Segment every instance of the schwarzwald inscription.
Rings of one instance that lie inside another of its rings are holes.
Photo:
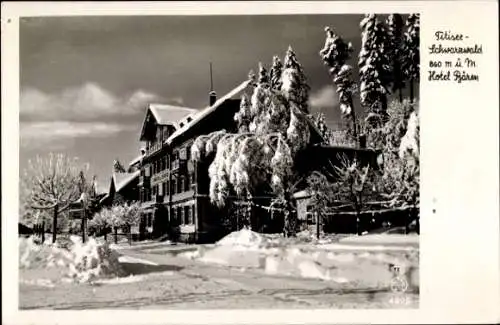
[[[434,43],[428,49],[432,58],[429,62],[428,81],[447,81],[459,83],[474,81],[479,81],[479,76],[474,72],[478,66],[476,57],[483,53],[483,48],[482,44],[475,44],[469,41],[469,37],[463,34],[453,33],[450,31],[436,31],[434,35]]]

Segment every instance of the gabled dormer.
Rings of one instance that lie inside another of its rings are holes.
[[[192,116],[197,112],[197,110],[185,107],[159,104],[149,104],[147,109],[140,136],[140,141],[146,142],[146,151],[150,151],[153,149],[161,147],[162,143],[173,133],[180,128],[179,121],[187,121],[188,118],[192,120]]]

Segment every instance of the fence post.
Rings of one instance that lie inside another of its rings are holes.
[[[316,210],[315,214],[316,212],[316,223],[317,223],[316,227],[317,239],[321,238],[320,237],[320,219],[319,215],[320,215]]]
[[[41,235],[42,243],[45,242],[45,221],[42,221],[42,225],[40,231],[41,229]]]

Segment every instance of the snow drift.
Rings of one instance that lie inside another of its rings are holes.
[[[77,282],[88,282],[100,278],[107,278],[120,276],[124,276],[125,273],[119,261],[119,255],[109,247],[108,243],[99,243],[93,238],[89,239],[86,243],[82,243],[81,239],[76,236],[70,236],[69,242],[52,244],[48,242],[36,245],[34,237],[30,237],[26,239],[22,238],[19,243],[19,267],[22,269],[34,269],[57,268],[61,269],[62,273]]]
[[[200,248],[196,251],[181,254],[181,256],[207,263],[217,264],[240,269],[252,269],[273,275],[320,279],[326,281],[332,281],[338,283],[349,283],[356,286],[383,288],[389,286],[394,276],[393,266],[398,265],[411,287],[418,287],[418,246],[413,245],[409,246],[409,242],[414,244],[415,239],[389,235],[366,238],[358,237],[339,241],[331,238],[324,240],[311,240],[310,234],[306,233],[302,234],[305,239],[295,238],[284,238],[279,235],[271,235],[255,233],[248,229],[244,229],[232,233],[223,238],[213,247]]]

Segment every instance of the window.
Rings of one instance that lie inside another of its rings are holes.
[[[153,217],[152,219],[152,214],[150,213],[148,213],[147,218],[147,227],[152,227],[152,221]]]
[[[184,209],[184,216],[185,220],[184,223],[186,224],[190,224],[190,206],[185,206]]]
[[[176,224],[177,219],[177,215],[175,207],[173,210],[172,208],[172,214],[171,219],[172,223]]]
[[[191,172],[189,176],[190,180],[190,184],[193,185],[195,184],[195,176],[194,172]]]
[[[174,179],[172,181],[172,194],[176,194],[177,192],[177,181],[178,180]]]
[[[185,177],[183,176],[181,176],[180,181],[178,184],[179,188],[178,186],[178,192],[180,193],[184,191],[185,181]]]
[[[184,191],[189,191],[190,189],[190,177],[186,177],[185,182],[185,184]]]
[[[165,195],[169,195],[170,191],[170,183],[168,180],[165,184]]]
[[[184,219],[183,212],[183,211],[182,207],[177,207],[177,211],[178,217],[179,222],[182,224]]]
[[[156,195],[157,190],[157,186],[153,186],[152,189],[152,195]]]
[[[192,205],[188,207],[188,214],[189,218],[188,223],[190,224],[194,224],[195,207],[196,206]]]
[[[158,185],[158,194],[159,196],[163,196],[164,194],[164,184],[163,182],[159,184]]]

